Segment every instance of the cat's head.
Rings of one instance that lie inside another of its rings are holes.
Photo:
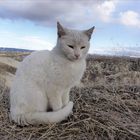
[[[58,22],[57,23],[57,31],[58,29],[57,33],[58,35],[57,46],[62,52],[69,60],[74,61],[79,60],[85,58],[88,52],[90,46],[90,42],[89,42],[91,38],[92,33],[95,27],[89,28],[91,29],[81,31],[79,30],[73,30],[65,28]]]

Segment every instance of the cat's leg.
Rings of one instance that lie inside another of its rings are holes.
[[[69,102],[69,94],[70,90],[71,89],[67,90],[63,93],[62,97],[62,101],[63,107],[67,105]]]
[[[49,105],[52,109],[53,111],[57,111],[61,109],[63,107],[62,103],[62,99],[60,95],[58,94],[60,93],[56,93],[54,94],[50,95],[52,96],[48,96],[49,101]]]
[[[19,86],[16,86],[16,85],[11,89],[10,94],[10,113],[11,119],[18,123],[20,125],[26,125],[30,124],[30,119],[29,121],[27,116],[26,118],[26,114],[30,113],[31,114],[35,112],[46,112],[47,108],[48,102],[46,95],[41,91],[40,90],[37,86],[32,83],[34,82],[30,82],[33,84],[31,85],[27,82],[22,83],[18,82],[20,83]]]

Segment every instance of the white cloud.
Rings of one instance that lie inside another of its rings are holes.
[[[69,26],[73,25],[75,26],[80,24],[80,23],[85,25],[88,24],[92,24],[97,20],[103,21],[104,22],[108,21],[109,22],[114,11],[115,11],[116,5],[117,4],[116,0],[93,0],[73,0],[69,1],[65,0],[43,0],[37,1],[33,0],[13,1],[9,0],[5,0],[0,2],[0,17],[2,18],[17,19],[24,19],[32,21],[38,24],[45,25],[51,25],[55,24],[57,20],[62,21],[63,21],[64,25],[69,24]]]
[[[125,11],[127,12],[120,13],[120,22],[125,25],[127,26],[131,26],[140,27],[140,17],[139,13],[138,13],[134,11]]]
[[[16,32],[0,31],[0,47],[16,48],[26,49],[33,50],[51,50],[54,46],[53,44],[43,38],[42,38],[38,36],[22,36],[18,34],[14,33]]]
[[[32,48],[34,50],[40,50],[44,49],[51,50],[54,46],[54,45],[48,42],[47,41],[35,36],[25,36],[20,39],[22,40],[27,44],[25,45],[30,46],[30,50]]]
[[[110,21],[113,13],[115,11],[116,5],[116,1],[104,1],[104,2],[98,5],[97,4],[97,9],[96,9],[101,19],[106,22]]]

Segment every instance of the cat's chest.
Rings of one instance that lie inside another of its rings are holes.
[[[77,78],[81,77],[81,75],[83,72],[83,67],[85,67],[81,64],[72,64],[68,65],[64,64],[62,67],[63,67],[63,76],[64,76],[70,79],[70,81],[73,77],[73,79],[77,79]],[[61,67],[60,69],[61,72]]]
[[[51,74],[48,74],[52,76],[50,77],[49,75],[49,79],[51,79],[48,81],[53,81],[51,82],[61,86],[72,86],[76,84],[78,82],[79,82],[82,77],[83,73],[85,69],[85,63],[84,61],[80,62],[75,62],[71,63],[73,62],[68,63],[61,61],[59,62],[55,61],[55,62],[51,64],[49,72]]]

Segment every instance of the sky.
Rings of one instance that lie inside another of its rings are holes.
[[[95,26],[95,30],[92,36],[90,49],[88,53],[107,54],[115,54],[127,52],[138,55],[140,56],[140,10],[139,6],[140,4],[140,0],[70,0],[72,1],[64,0],[0,0],[0,47],[17,48],[29,49],[34,50],[51,50],[55,46],[57,37],[57,33],[56,22],[58,21],[65,27],[73,29],[83,30],[91,28],[93,26]]]

